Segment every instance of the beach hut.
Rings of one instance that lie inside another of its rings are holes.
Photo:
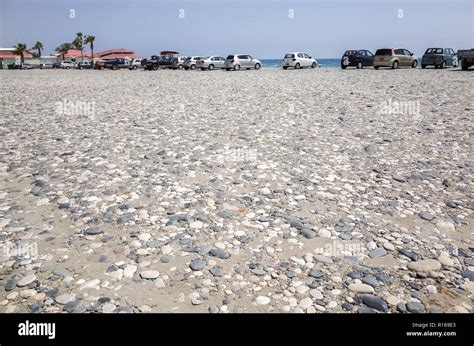
[[[161,50],[160,55],[164,56],[177,57],[178,57],[179,53],[179,52],[167,50],[163,51],[162,52]]]

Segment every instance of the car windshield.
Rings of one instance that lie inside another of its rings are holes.
[[[286,53],[285,58],[294,58],[294,54],[287,54]]]
[[[208,60],[212,57],[209,56],[205,56],[207,57],[202,58],[202,60]]]
[[[234,59],[234,55],[229,55],[228,54],[227,59]]]
[[[380,49],[376,51],[376,55],[392,55],[392,50],[390,49]]]
[[[431,48],[427,49],[427,50],[425,54],[443,54],[443,49],[441,48]]]

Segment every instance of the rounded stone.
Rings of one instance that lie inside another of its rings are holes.
[[[270,303],[271,299],[269,297],[263,296],[258,296],[256,299],[256,303],[259,305],[266,305]]]
[[[142,272],[141,271],[140,276],[144,279],[150,279],[152,280],[158,278],[159,274],[159,272],[158,271],[150,270],[146,270]]]
[[[34,274],[29,274],[22,278],[23,279],[18,280],[17,285],[19,287],[27,286],[28,285],[36,280],[36,275]]]
[[[366,284],[360,283],[353,283],[349,285],[349,290],[353,291],[351,292],[364,293],[372,293],[374,292],[374,288],[371,286]]]

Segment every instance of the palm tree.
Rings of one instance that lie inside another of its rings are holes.
[[[87,46],[88,43],[90,45],[91,53],[91,58],[93,61],[94,55],[94,46],[95,36],[91,35],[87,35],[85,38],[84,42]]]
[[[62,60],[65,60],[65,53],[66,55],[68,51],[73,48],[73,45],[70,43],[63,43],[54,50],[62,55]]]
[[[24,61],[24,55],[25,53],[29,53],[27,47],[28,46],[24,43],[18,43],[17,45],[13,47],[14,49],[13,53],[17,55],[20,55],[21,59],[21,62],[23,65]]]
[[[75,48],[81,51],[81,62],[83,62],[83,44],[84,46],[83,34],[80,32],[76,34],[76,38],[74,39],[72,43]]]
[[[41,58],[41,54],[42,50],[44,47],[43,48],[43,43],[39,41],[37,41],[33,47],[32,48],[32,49],[36,49],[38,52],[38,57]]]

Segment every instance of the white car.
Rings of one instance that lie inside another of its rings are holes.
[[[198,60],[196,65],[198,69],[204,70],[206,69],[213,70],[216,68],[220,68],[220,69],[224,68],[225,62],[225,58],[224,58],[220,56],[208,56]]]
[[[142,68],[142,64],[141,64],[143,59],[139,58],[134,58],[134,59],[130,61],[129,68],[129,70],[135,70],[141,68]]]
[[[60,66],[61,68],[66,69],[76,68],[76,64],[74,62],[70,61],[61,61]]]
[[[305,53],[301,52],[292,52],[294,53],[290,53],[286,54],[283,60],[283,69],[287,69],[288,67],[292,67],[296,69],[307,67],[315,68],[318,64],[316,60],[309,55]]]
[[[237,70],[235,71],[242,69],[240,68],[244,68],[248,70],[253,68],[256,70],[260,69],[262,65],[260,61],[247,54],[234,54],[236,55],[231,55],[227,56],[227,59],[226,59],[224,68],[228,71],[232,69]]]
[[[190,70],[195,70],[197,61],[203,58],[202,56],[191,56],[193,57],[189,57],[183,62],[183,66],[185,70],[192,69]]]

